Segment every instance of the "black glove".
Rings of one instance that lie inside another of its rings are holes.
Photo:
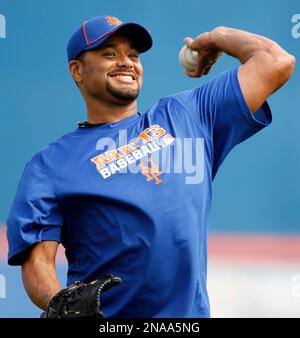
[[[108,274],[104,278],[98,279],[90,283],[86,284],[80,281],[70,285],[66,288],[58,292],[50,301],[46,312],[41,315],[42,318],[65,318],[88,317],[94,317],[103,318],[104,314],[100,309],[100,301],[101,293],[122,282],[121,278]]]

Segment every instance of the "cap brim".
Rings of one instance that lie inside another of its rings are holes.
[[[86,51],[91,50],[98,47],[105,41],[117,32],[119,32],[127,36],[131,39],[133,43],[135,48],[141,53],[148,51],[152,46],[153,43],[152,38],[148,30],[146,29],[142,26],[138,24],[134,23],[123,23],[118,26],[103,38],[104,39],[99,40],[93,44],[88,46],[84,49]]]

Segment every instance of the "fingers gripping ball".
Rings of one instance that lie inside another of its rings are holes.
[[[198,52],[189,48],[186,45],[182,47],[179,53],[179,60],[184,69],[185,69],[188,71],[193,71],[196,69],[198,57]]]
[[[121,279],[110,274],[103,277],[105,278],[98,279],[90,283],[86,284],[82,282],[76,282],[59,292],[50,300],[47,311],[41,316],[45,318],[65,318],[88,317],[99,317],[103,319],[104,315],[100,308],[100,303],[101,293],[122,282]]]

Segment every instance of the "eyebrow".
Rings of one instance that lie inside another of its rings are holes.
[[[112,43],[108,44],[104,44],[100,47],[104,49],[105,48],[113,48],[117,46],[117,44],[115,43]]]
[[[102,49],[113,48],[115,48],[119,45],[116,43],[105,43],[99,47]],[[131,43],[130,46],[130,48],[134,49],[138,49],[134,46],[135,45]]]

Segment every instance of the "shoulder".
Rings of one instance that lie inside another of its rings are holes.
[[[51,142],[46,146],[41,149],[33,155],[31,159],[27,162],[27,166],[37,166],[43,169],[44,168],[49,168],[50,164],[52,164],[55,160],[59,159],[59,155],[64,152],[64,150],[69,144],[73,143],[74,137],[75,137],[75,133],[74,132],[70,132],[60,137],[56,140],[52,142]]]
[[[168,111],[171,108],[177,108],[184,107],[189,100],[191,95],[193,91],[193,89],[189,89],[189,90],[180,91],[163,97],[161,98],[157,101],[149,108],[147,112],[150,113],[158,110],[162,111],[164,110]]]
[[[177,92],[171,95],[165,97],[161,99],[162,104],[174,104],[178,103],[185,106],[189,105],[195,101],[196,98],[197,100],[201,99],[205,99],[206,95],[213,92],[219,88],[223,88],[230,83],[234,86],[238,86],[238,67],[232,69],[224,71],[212,77],[212,78],[198,86],[185,90]]]

